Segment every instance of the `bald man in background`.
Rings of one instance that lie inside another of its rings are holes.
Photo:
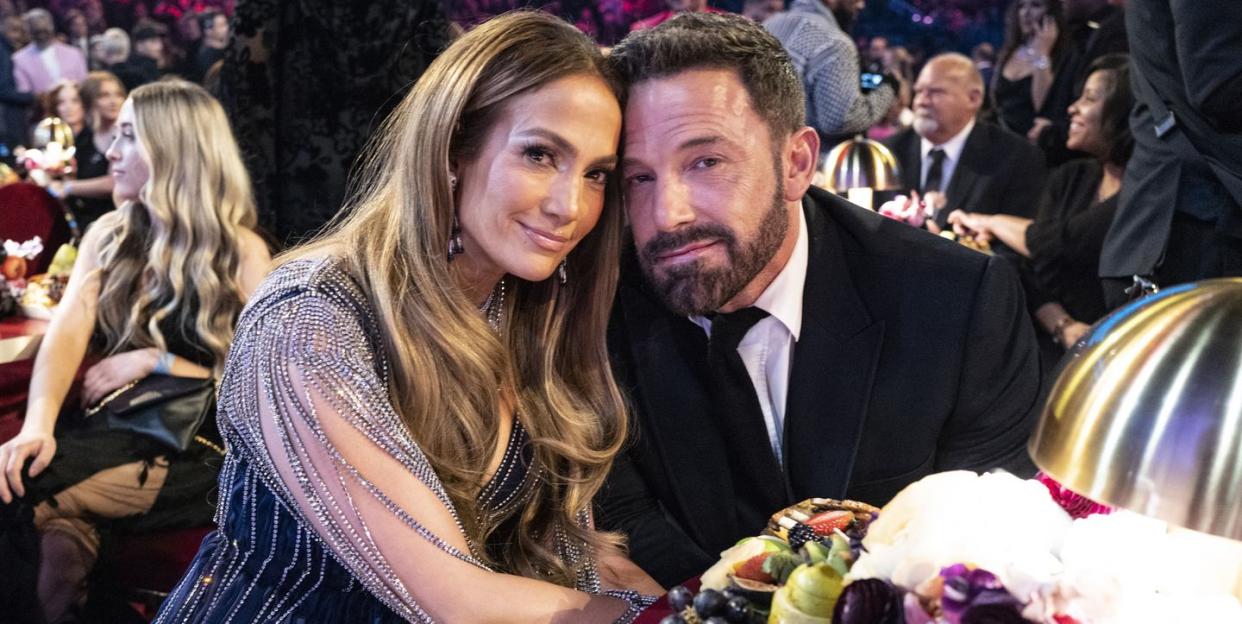
[[[934,191],[935,218],[929,221],[928,228],[937,231],[947,225],[949,215],[956,210],[994,214],[1001,213],[1033,218],[1046,175],[1043,153],[1025,139],[1000,127],[976,119],[984,99],[984,83],[971,59],[961,54],[947,53],[932,58],[922,69],[914,86],[914,121],[913,126],[883,141],[898,158],[904,189],[925,195]],[[993,242],[994,250],[1002,256],[1017,257],[999,242]]]

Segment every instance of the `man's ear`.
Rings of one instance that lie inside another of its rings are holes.
[[[983,89],[973,88],[968,91],[968,101],[976,113],[982,108],[984,96]]]
[[[782,155],[783,163],[783,197],[785,201],[793,202],[800,201],[810,186],[817,169],[820,144],[818,133],[812,128],[807,126],[796,131],[786,140]]]

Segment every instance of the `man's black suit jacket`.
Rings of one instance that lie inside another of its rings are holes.
[[[937,224],[946,228],[948,215],[955,210],[993,214],[1001,213],[1034,218],[1046,176],[1045,158],[1042,152],[1024,138],[993,124],[977,121],[967,138],[958,163],[944,190],[947,203],[937,215]],[[908,191],[919,188],[922,168],[921,137],[910,127],[884,141],[899,161],[903,188]]]
[[[1237,18],[1238,3],[1189,0],[1129,0],[1126,9],[1126,24],[1131,41],[1143,43],[1132,47],[1131,79],[1137,101],[1130,120],[1136,147],[1125,171],[1118,210],[1100,256],[1100,276],[1119,278],[1154,273],[1165,252],[1174,213],[1179,211],[1204,221],[1215,222],[1218,232],[1242,239],[1242,79],[1242,21]],[[1177,120],[1158,136],[1155,128],[1170,110]]]
[[[983,470],[1004,466],[1022,475],[1034,472],[1025,448],[1038,412],[1039,375],[1037,346],[1016,273],[1004,262],[870,212],[814,187],[802,202],[810,237],[801,334],[795,347],[783,436],[785,465],[765,504],[782,505],[815,496],[854,499],[882,505],[906,485],[932,472],[961,468]],[[740,537],[757,534],[763,526],[739,526],[733,512],[732,462],[711,409],[705,378],[706,335],[699,326],[668,311],[645,285],[631,253],[626,261],[609,337],[617,379],[630,398],[634,416],[630,445],[618,462],[598,501],[600,525],[627,534],[633,560],[667,587],[700,573]],[[754,452],[771,454],[766,437],[754,440]]]

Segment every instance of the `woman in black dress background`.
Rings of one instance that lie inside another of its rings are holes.
[[[1017,0],[1010,5],[1006,15],[1006,36],[1000,52],[991,90],[997,122],[1004,127],[1035,142],[1043,129],[1054,121],[1064,120],[1066,108],[1073,99],[1073,72],[1065,70],[1073,65],[1071,58],[1074,52],[1067,38],[1061,0]]]
[[[1002,214],[956,213],[949,218],[958,232],[999,239],[1029,260],[1021,267],[1029,305],[1040,328],[1062,349],[1070,348],[1106,311],[1098,273],[1098,260],[1103,241],[1116,212],[1123,173],[1134,146],[1127,119],[1133,102],[1126,55],[1107,55],[1092,63],[1082,96],[1069,107],[1070,121],[1067,147],[1090,154],[1092,158],[1072,161],[1054,170],[1046,186],[1035,221]],[[1060,351],[1049,349],[1054,361]]]

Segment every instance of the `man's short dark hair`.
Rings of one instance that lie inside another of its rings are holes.
[[[223,12],[215,9],[209,9],[199,15],[197,19],[198,19],[200,27],[204,31],[213,27],[217,17],[226,17]]]
[[[130,37],[132,42],[136,43],[147,40],[161,38],[167,34],[167,28],[155,21],[145,19],[138,22],[134,27]]]
[[[698,69],[728,69],[736,71],[750,98],[752,107],[767,123],[774,139],[786,136],[805,126],[805,95],[790,58],[779,41],[755,22],[741,16],[697,13],[684,13],[653,28],[632,33],[610,51],[608,59],[627,85],[632,86],[646,80],[667,77],[684,71]]]

